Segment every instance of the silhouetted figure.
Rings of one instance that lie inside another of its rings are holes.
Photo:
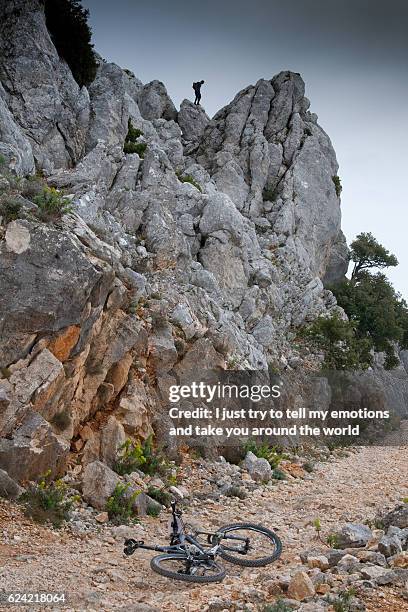
[[[201,96],[201,87],[204,83],[204,80],[201,80],[201,81],[193,83],[193,88],[195,92],[195,99],[194,103],[195,105],[199,105],[200,104]]]

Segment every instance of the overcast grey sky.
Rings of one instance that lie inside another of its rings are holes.
[[[191,82],[205,79],[202,104],[211,116],[234,97],[239,90],[261,78],[270,78],[282,70],[300,72],[306,83],[306,94],[311,101],[311,110],[319,115],[319,122],[332,139],[340,166],[339,173],[343,186],[342,200],[343,228],[349,242],[361,231],[370,231],[399,258],[400,266],[387,272],[396,288],[408,299],[407,175],[408,171],[408,38],[407,34],[408,4],[407,0],[286,0],[206,0],[159,0],[155,1],[123,0],[84,0],[83,5],[90,9],[95,48],[103,57],[133,71],[145,83],[157,78],[163,81],[177,106],[184,97],[192,97]]]

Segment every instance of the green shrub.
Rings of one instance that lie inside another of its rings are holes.
[[[129,439],[120,447],[118,457],[114,465],[114,470],[121,475],[130,473],[136,470],[140,470],[149,475],[159,474],[168,477],[171,467],[159,450],[155,450],[153,444],[153,435],[151,435],[143,442],[136,442]]]
[[[118,456],[113,469],[120,475],[128,474],[142,468],[143,465],[146,461],[141,443],[127,439],[120,447]]]
[[[144,134],[142,131],[138,129],[133,127],[133,126],[130,118],[128,121],[128,132],[125,141],[123,149],[126,154],[138,153],[139,157],[143,158],[148,144],[142,142],[138,144],[137,139]]]
[[[140,491],[136,491],[130,495],[129,492],[130,483],[123,484],[118,482],[112,495],[108,499],[106,505],[106,510],[108,513],[109,518],[114,524],[118,525],[127,524],[131,521],[135,521],[133,506],[135,500],[140,493]]]
[[[335,549],[339,549],[340,547],[338,534],[332,533],[327,536],[327,543],[331,548]]]
[[[5,165],[7,160],[6,161],[5,155],[4,157],[1,153],[0,156],[0,166],[4,166]]]
[[[277,468],[281,461],[281,460],[285,458],[285,455],[280,447],[276,446],[271,446],[266,443],[257,442],[254,440],[248,440],[244,447],[245,454],[248,452],[252,452],[255,456],[259,458],[263,458],[267,460],[272,468]]]
[[[264,201],[275,202],[277,198],[277,195],[274,189],[266,188],[263,191],[263,199]]]
[[[335,188],[336,195],[339,197],[342,191],[341,181],[339,176],[335,175],[331,177],[334,184]]]
[[[131,119],[129,119],[128,122],[128,132],[126,137],[126,141],[129,142],[136,142],[137,139],[144,134],[140,129],[134,128],[132,124]]]
[[[43,524],[48,523],[57,528],[61,527],[64,521],[69,520],[69,512],[73,504],[73,498],[68,498],[66,492],[66,485],[60,480],[52,481],[50,477],[52,472],[50,470],[35,483],[30,484],[25,493],[18,499],[24,505],[24,513],[29,517],[35,521]]]
[[[355,322],[344,320],[337,313],[329,317],[321,316],[301,332],[301,336],[307,341],[310,346],[316,350],[324,352],[324,367],[330,370],[346,370],[367,369],[372,363],[372,356],[370,352],[372,344],[368,338],[360,338],[355,334]]]
[[[50,35],[60,57],[64,59],[70,68],[75,79],[80,86],[87,86],[96,78],[97,64],[91,42],[91,30],[88,24],[89,11],[83,8],[78,0],[45,0],[45,8],[46,24]]]
[[[337,601],[333,603],[333,608],[334,612],[350,612],[355,609],[352,601],[356,594],[356,590],[354,588],[350,588],[338,594]]]
[[[53,424],[58,430],[63,431],[68,428],[71,422],[71,418],[67,407],[60,412],[56,413],[51,420],[51,424]]]
[[[272,478],[276,480],[286,480],[286,476],[285,472],[278,468],[274,468],[272,472]]]
[[[163,489],[159,489],[153,486],[149,486],[147,492],[150,497],[159,503],[169,508],[172,498],[170,493]]]
[[[139,157],[143,159],[147,147],[146,143],[125,142],[124,147],[123,149],[126,154],[131,154],[136,153],[140,156]]]
[[[63,196],[64,195],[55,188],[46,186],[41,193],[33,198],[34,203],[38,206],[39,211],[37,212],[37,216],[43,221],[48,221],[58,219],[63,215],[72,212],[72,205],[69,199]]]
[[[176,174],[180,182],[184,183],[188,183],[192,185],[201,192],[202,192],[202,188],[192,175],[188,174],[184,174],[180,171],[177,171]]]
[[[21,209],[21,203],[17,200],[13,198],[6,198],[0,202],[0,216],[3,217],[5,223],[8,223],[19,218],[20,213]]]
[[[160,514],[160,508],[157,507],[157,506],[150,504],[152,505],[148,505],[146,512],[147,512],[147,515],[152,517],[157,518]]]

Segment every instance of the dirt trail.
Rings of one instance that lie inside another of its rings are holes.
[[[264,582],[300,563],[298,553],[316,545],[313,519],[320,518],[324,534],[347,521],[360,522],[392,507],[408,494],[408,447],[364,448],[327,463],[317,464],[314,472],[305,480],[296,479],[256,490],[250,499],[222,498],[226,503],[193,501],[186,510],[184,517],[209,528],[240,520],[259,522],[277,529],[284,543],[284,552],[280,561],[269,567],[258,570],[240,568],[226,564],[228,575],[222,584],[197,586],[174,582],[153,573],[149,566],[150,553],[137,551],[129,560],[122,555],[123,532],[133,529],[104,527],[98,534],[79,536],[68,531],[56,532],[34,525],[22,516],[17,506],[4,502],[0,506],[0,522],[3,532],[0,548],[0,590],[67,592],[73,610],[118,610],[137,611],[160,610],[193,612],[206,609],[209,602],[213,602],[213,609],[233,609],[233,602],[244,598],[248,609],[258,609],[261,603],[274,598],[265,594]],[[160,519],[147,518],[135,531],[146,540],[162,542],[166,537],[168,517],[164,512]],[[380,592],[366,602],[369,610],[381,609],[386,612],[408,611],[408,604],[397,598],[388,590],[385,601]],[[187,487],[191,490],[200,483],[198,469],[188,478]],[[227,604],[216,608],[217,597]]]

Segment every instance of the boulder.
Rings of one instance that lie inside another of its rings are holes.
[[[340,548],[346,548],[348,547],[357,548],[366,546],[372,536],[372,531],[367,525],[347,523],[337,534],[338,538],[338,544]]]
[[[26,248],[22,249],[22,240],[14,235],[7,241],[0,242],[0,256],[2,263],[2,272],[0,276],[0,326],[2,330],[0,341],[0,367],[4,367],[26,355],[37,334],[56,331],[81,322],[82,314],[88,298],[92,291],[97,289],[104,276],[100,269],[97,269],[87,257],[72,235],[45,224],[17,221],[14,226],[16,230],[21,228],[25,233],[24,241]]]
[[[328,559],[323,555],[309,555],[307,558],[307,563],[309,568],[317,568],[323,571],[327,570],[330,566]]]
[[[388,569],[383,567],[373,565],[365,564],[360,570],[362,577],[367,580],[372,580],[376,581],[378,578],[382,578],[388,576],[392,571]]]
[[[402,546],[400,538],[396,535],[384,535],[378,544],[378,551],[384,555],[385,557],[389,557],[398,553],[402,552]]]
[[[247,470],[252,479],[257,482],[264,483],[269,482],[272,476],[272,469],[269,463],[266,459],[256,457],[250,450],[246,456],[242,464],[242,467]]]
[[[382,523],[386,529],[391,526],[395,526],[401,529],[408,528],[408,503],[404,503],[399,505],[394,509],[382,518]]]
[[[167,91],[163,83],[157,80],[154,80],[143,86],[139,94],[139,106],[142,117],[150,121],[161,118],[168,120],[177,120],[177,111],[172,101],[168,95]]]
[[[180,107],[177,120],[182,132],[183,138],[187,141],[198,141],[202,135],[206,126],[210,120],[203,108],[199,105],[195,105],[191,101],[184,99]]]
[[[6,471],[0,469],[0,497],[3,497],[7,499],[16,499],[22,494],[24,490],[19,486],[17,482],[10,477]]]
[[[0,468],[6,471],[11,478],[17,481],[28,480],[36,480],[40,475],[50,471],[52,478],[61,475],[65,469],[69,451],[69,445],[67,441],[56,435],[51,428],[48,422],[37,413],[29,410],[19,427],[15,429],[9,438],[0,439]]]
[[[119,482],[119,476],[103,463],[99,461],[95,461],[87,465],[83,471],[82,482],[82,493],[85,501],[98,510],[105,510],[108,498],[113,494],[116,486]]]

